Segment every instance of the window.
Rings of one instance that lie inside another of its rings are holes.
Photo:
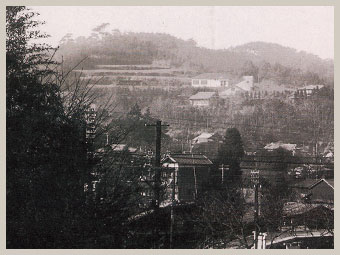
[[[201,80],[201,85],[207,85],[207,80]]]
[[[198,85],[199,84],[199,80],[195,79],[194,78],[193,83],[194,85]]]

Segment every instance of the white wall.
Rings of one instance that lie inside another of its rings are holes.
[[[195,106],[209,106],[209,100],[190,100],[192,105]]]
[[[221,81],[225,81],[226,83],[225,87],[226,86],[228,86],[228,82],[227,80],[213,79],[192,79],[192,86],[195,87],[209,87],[213,88],[218,87],[224,87],[221,85]]]

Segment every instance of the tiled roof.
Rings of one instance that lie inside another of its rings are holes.
[[[212,165],[212,163],[205,155],[197,154],[172,154],[166,157],[175,163],[177,163],[181,166],[182,165]]]
[[[188,99],[192,100],[200,100],[209,99],[215,95],[215,92],[198,92],[197,94],[193,95]]]
[[[204,73],[202,74],[201,74],[192,78],[193,79],[218,79],[216,80],[221,79],[228,79],[228,76],[226,74],[220,73]]]

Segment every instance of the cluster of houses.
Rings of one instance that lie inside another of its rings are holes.
[[[281,229],[282,233],[277,233],[280,237],[273,239],[271,233],[261,233],[258,239],[259,243],[256,248],[303,248],[306,246],[313,249],[313,242],[309,244],[311,238],[319,237],[320,238],[333,237],[330,233],[332,226],[324,226],[323,217],[327,217],[327,222],[332,222],[334,211],[334,183],[333,176],[319,176],[319,178],[307,178],[302,181],[297,181],[290,184],[294,194],[294,199],[285,203],[283,208],[284,214],[284,229]],[[206,155],[215,155],[220,145],[222,139],[221,135],[212,133],[204,132],[193,138],[191,142],[191,151],[186,153],[170,153],[164,156],[161,162],[161,175],[162,185],[166,189],[160,207],[166,209],[175,203],[177,205],[193,204],[202,193],[211,176],[214,176],[214,180],[223,184],[227,175],[228,166],[215,166],[212,159]],[[145,204],[140,205],[146,209],[152,202],[154,195],[152,187],[147,182],[153,181],[154,175],[151,159],[145,164],[145,168],[150,170],[142,173],[140,177],[141,186],[145,188],[141,193],[144,198]],[[132,160],[142,157],[152,159],[154,155],[147,155],[140,153],[137,148],[132,148],[125,144],[116,144],[109,146],[114,153],[126,153],[130,155]],[[274,150],[281,147],[291,151],[295,154],[299,153],[299,147],[295,144],[287,144],[280,142],[267,144],[263,149],[268,150]],[[270,180],[277,177],[275,172],[269,166],[268,169],[260,170],[261,176]],[[241,164],[244,178],[250,179],[254,167],[247,167]],[[254,204],[255,199],[252,187],[245,187],[245,190],[249,190],[250,197],[246,198],[247,203]],[[250,224],[253,219],[253,214],[250,212],[247,224]],[[96,153],[101,154],[103,150],[98,150]],[[330,150],[327,154],[329,156],[333,155]],[[325,147],[329,149],[333,147],[329,146]],[[314,219],[318,219],[317,223]],[[319,234],[326,232],[326,234]]]
[[[295,198],[285,203],[283,209],[283,224],[277,232],[273,233],[261,233],[258,238],[259,244],[256,249],[281,248],[285,248],[289,249],[298,248],[331,248],[333,235],[334,199],[334,179],[318,178],[320,179],[307,179],[290,185]],[[164,180],[168,180],[167,191],[167,196],[162,205],[164,207],[169,206],[174,199],[177,204],[193,203],[202,191],[203,187],[212,171],[216,171],[211,160],[201,154],[187,153],[189,154],[179,154],[167,155],[162,162],[164,173],[162,176]],[[245,192],[249,198],[245,197],[248,203],[254,204],[255,198],[251,188],[244,188],[252,192]],[[223,177],[228,169],[220,166],[217,171],[222,171],[218,176],[223,184]],[[253,215],[251,210],[249,217],[245,217],[245,224],[251,224]],[[260,202],[260,211],[259,215],[261,216],[261,199]]]
[[[208,107],[216,105],[216,104],[219,99],[223,100],[239,95],[247,95],[252,94],[254,98],[263,98],[264,96],[273,95],[280,93],[285,93],[289,95],[289,99],[294,100],[311,97],[314,92],[324,87],[324,85],[308,85],[297,89],[282,85],[280,86],[264,82],[255,84],[253,76],[243,76],[241,81],[233,85],[226,74],[214,73],[206,73],[193,77],[191,80],[191,86],[194,88],[211,89],[215,91],[208,91],[210,92],[203,91],[196,93],[189,98],[190,104],[195,107]]]
[[[216,174],[216,166],[213,165],[214,158],[222,142],[222,136],[217,133],[210,133],[204,132],[193,138],[191,142],[191,151],[179,154],[169,154],[164,157],[162,163],[163,170],[162,175],[163,180],[167,187],[167,192],[164,206],[168,204],[174,198],[179,202],[194,202],[207,182],[209,176],[214,175],[217,179],[222,180],[228,170],[227,166],[220,166]],[[315,171],[315,175],[305,175],[295,179],[294,183],[307,179],[311,180],[311,182],[315,182],[321,178],[325,178],[330,179],[334,178],[334,168],[327,169],[327,167],[323,166],[311,160],[311,163],[300,166],[311,172]],[[281,142],[267,144],[262,150],[271,151],[280,148],[284,148],[296,155],[303,155],[300,146],[293,144],[288,144]],[[271,181],[278,179],[278,173],[272,170],[272,164],[267,164],[267,167],[262,166],[260,175],[265,178]],[[251,173],[255,166],[249,164],[246,159],[241,164],[244,179],[250,179]],[[333,146],[325,145],[324,152],[320,157],[326,162],[332,165],[332,161],[326,161],[334,158],[332,151]],[[296,171],[299,165],[293,165],[291,171]],[[245,157],[256,157],[256,155],[247,155],[247,152]],[[175,192],[171,192],[174,188]]]

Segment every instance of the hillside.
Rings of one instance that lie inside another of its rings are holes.
[[[317,56],[303,51],[298,51],[292,48],[282,46],[278,44],[261,42],[252,42],[229,49],[230,51],[245,55],[250,60],[254,62],[259,62],[264,61],[273,64],[278,63],[282,65],[290,68],[299,69],[316,73],[319,75],[333,75],[332,71],[334,67],[333,62],[330,58],[325,60]]]
[[[333,86],[333,60],[324,60],[312,54],[297,51],[277,44],[261,42],[254,42],[223,50],[215,50],[198,47],[195,41],[191,40],[186,41],[167,34],[155,33],[121,33],[116,31],[112,33],[104,33],[96,31],[90,37],[80,37],[74,38],[70,35],[65,36],[61,42],[57,56],[60,60],[62,55],[67,67],[74,65],[86,57],[87,59],[80,66],[85,69],[94,69],[98,65],[151,65],[155,63],[168,67],[179,68],[190,73],[199,72],[223,72],[238,76],[246,74],[255,76],[258,80],[267,79],[272,80],[279,84],[288,83],[300,84],[309,83],[325,83]]]

